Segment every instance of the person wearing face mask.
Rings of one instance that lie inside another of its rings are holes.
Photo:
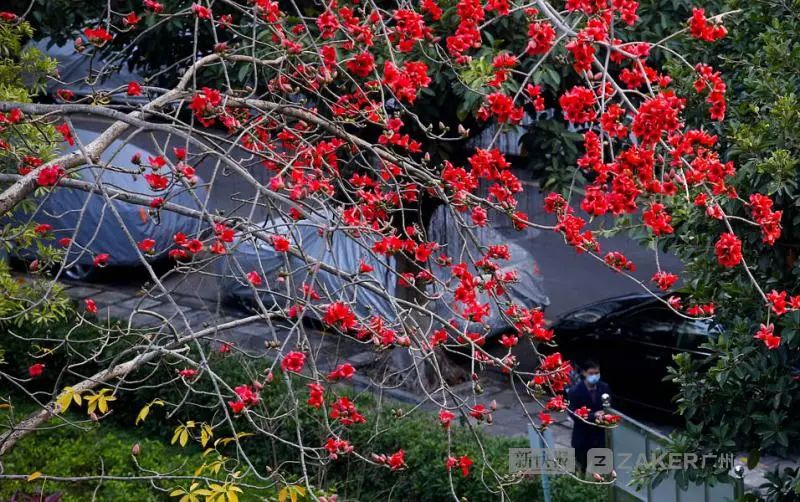
[[[583,473],[586,468],[587,452],[593,448],[605,448],[605,429],[593,424],[604,415],[602,394],[611,394],[609,385],[601,380],[600,365],[593,361],[586,361],[582,366],[582,380],[575,384],[568,392],[569,408],[574,412],[584,407],[589,410],[585,420],[575,416],[573,418],[574,424],[571,444],[575,451],[576,464],[579,473]]]

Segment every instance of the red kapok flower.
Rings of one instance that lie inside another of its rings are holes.
[[[251,271],[246,274],[246,277],[249,283],[256,287],[261,286],[263,282],[262,279],[259,274],[255,271]]]
[[[727,32],[726,28],[720,24],[712,24],[705,16],[705,10],[701,8],[693,8],[692,15],[689,21],[689,27],[691,36],[698,39],[709,42],[713,42],[726,36]]]
[[[137,244],[138,249],[145,253],[151,254],[153,253],[156,242],[154,239],[146,238]]]
[[[368,77],[373,71],[375,67],[374,64],[374,56],[369,52],[364,51],[355,56],[355,58],[349,61],[345,65],[348,71],[359,77],[364,78]]]
[[[105,45],[108,41],[112,41],[113,37],[105,28],[101,27],[95,28],[84,28],[84,34],[90,43],[98,47]]]
[[[541,21],[537,21],[530,24],[528,30],[529,41],[526,48],[527,55],[544,55],[552,48],[556,35],[555,29],[549,22]]]
[[[589,408],[585,406],[583,406],[575,411],[574,414],[584,420],[587,420],[590,412]]]
[[[402,449],[391,455],[387,461],[387,465],[393,470],[400,470],[406,467],[405,460],[405,453]]]
[[[164,10],[164,6],[160,3],[155,0],[143,0],[144,7],[154,13],[162,13]]]
[[[365,423],[366,421],[365,417],[357,411],[354,403],[347,397],[343,396],[333,403],[330,414],[330,418],[334,420],[338,420],[341,424],[347,426],[359,423]]]
[[[28,368],[30,378],[36,378],[42,375],[45,367],[46,366],[42,363],[35,363]]]
[[[651,280],[657,284],[662,291],[666,291],[673,286],[679,277],[675,274],[670,273],[662,271],[659,271],[653,275]]]
[[[451,421],[455,418],[455,414],[448,410],[440,410],[438,415],[440,422],[444,428],[449,428]]]
[[[787,312],[787,292],[783,291],[779,292],[775,290],[773,290],[766,295],[771,308],[774,313],[778,315],[782,315]]]
[[[473,462],[468,456],[464,455],[458,459],[458,465],[461,470],[462,475],[465,477],[469,476],[470,472],[470,468],[473,464]]]
[[[291,372],[300,373],[303,369],[306,356],[303,352],[296,351],[292,351],[284,356],[281,362],[281,368],[287,372]]]
[[[322,320],[328,325],[336,327],[346,331],[356,327],[356,319],[355,315],[349,306],[343,302],[338,301],[328,306]]]
[[[229,401],[228,404],[231,410],[234,414],[240,414],[245,409],[245,405],[243,401],[238,400],[236,401]]]
[[[128,27],[132,27],[137,25],[141,21],[141,17],[136,14],[136,12],[131,12],[125,16],[122,20],[124,25]]]
[[[575,86],[558,98],[565,118],[570,122],[578,124],[594,121],[597,115],[594,107],[596,103],[596,98],[594,92],[586,87]]]
[[[727,268],[731,268],[739,264],[742,259],[742,245],[740,240],[732,233],[723,233],[715,245],[715,252],[718,260],[721,265]]]
[[[309,389],[309,397],[307,401],[307,404],[312,407],[319,409],[321,408],[324,402],[324,389],[321,384],[317,383],[311,383],[307,385]]]
[[[347,440],[343,440],[338,438],[329,438],[325,445],[325,449],[329,452],[329,456],[332,460],[336,460],[340,454],[346,454],[352,452],[353,448]]]
[[[272,237],[272,244],[275,250],[280,253],[287,252],[290,248],[290,241],[285,237],[280,235],[276,235]]]
[[[178,373],[182,378],[189,379],[193,378],[198,375],[199,371],[195,369],[191,368],[187,368],[180,370]]]
[[[41,186],[53,186],[57,184],[60,178],[64,176],[65,172],[63,168],[57,165],[53,165],[51,166],[43,167],[39,172],[37,178],[37,184]]]
[[[196,4],[192,4],[191,9],[197,18],[202,19],[212,19],[212,12],[210,8],[194,3]]]
[[[86,299],[84,300],[85,306],[85,310],[90,313],[95,314],[97,313],[98,309],[96,304],[94,300],[90,299]]]
[[[128,83],[127,88],[127,94],[130,96],[139,96],[142,94],[142,90],[141,85],[136,82],[133,81]]]
[[[327,377],[329,380],[333,380],[348,379],[352,378],[355,373],[355,368],[349,363],[343,363],[330,372]]]
[[[754,338],[763,341],[766,346],[769,350],[773,350],[779,347],[781,341],[780,337],[774,335],[774,325],[770,323],[766,325],[761,323],[759,331],[754,335]]]
[[[144,175],[145,179],[154,191],[159,191],[163,190],[167,188],[169,184],[169,179],[165,176],[154,173],[149,173]]]

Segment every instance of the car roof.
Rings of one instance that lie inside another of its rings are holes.
[[[565,313],[564,316],[584,310],[595,309],[611,304],[619,304],[612,312],[616,312],[620,310],[625,310],[655,300],[652,294],[636,293],[632,294],[620,295],[592,302],[573,309]]]

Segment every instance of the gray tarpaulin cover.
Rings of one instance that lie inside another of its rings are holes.
[[[261,227],[266,233],[284,235],[307,256],[307,261],[287,253],[277,253],[271,244],[254,238],[237,238],[233,250],[224,259],[218,261],[222,294],[252,303],[255,291],[245,278],[247,272],[256,271],[264,282],[260,289],[271,291],[260,296],[267,308],[288,308],[292,303],[286,296],[297,298],[303,294],[298,290],[304,283],[312,286],[324,298],[333,298],[348,302],[357,315],[364,317],[380,315],[389,320],[396,319],[389,298],[395,289],[394,259],[382,259],[360,246],[372,247],[367,238],[356,240],[341,231],[329,232],[327,236],[321,236],[317,230],[330,224],[324,215],[314,215],[311,219],[291,221],[278,217],[263,223]],[[383,291],[390,291],[388,295],[369,290],[333,273],[315,269],[310,263],[322,262],[348,274],[357,274],[362,260],[374,268],[373,272],[360,276],[366,281]],[[291,272],[291,279],[285,278],[282,283],[277,280],[287,272]],[[287,284],[296,289],[281,295],[287,288]]]
[[[72,246],[68,261],[71,266],[76,259],[79,264],[92,264],[95,254],[106,253],[110,254],[109,265],[118,266],[132,266],[141,264],[136,247],[130,243],[103,195],[74,189],[56,188],[45,195],[35,214],[20,212],[14,215],[17,221],[31,221],[53,225],[54,240],[75,235],[74,242],[80,246]],[[168,249],[174,247],[173,237],[176,232],[183,232],[190,236],[207,225],[197,219],[162,210],[157,220],[150,216],[147,207],[120,201],[112,201],[134,240],[138,242],[148,237],[156,241],[155,249],[159,251],[158,257],[165,255]],[[201,209],[198,200],[205,201],[207,192],[199,178],[193,194],[178,182],[167,191],[153,191],[143,177],[96,167],[89,168],[83,167],[78,174],[83,181],[95,181],[99,175],[103,186],[149,197],[163,197],[170,202],[193,209]],[[128,170],[136,169],[131,160],[134,154],[140,153],[144,159],[153,154],[133,145],[116,141],[101,156],[101,164],[110,160],[110,165]],[[85,145],[99,134],[90,130],[76,129],[78,136]],[[163,167],[160,173],[169,177],[169,168]],[[79,248],[84,246],[89,251],[84,251]]]
[[[102,60],[92,59],[88,55],[77,52],[71,42],[64,45],[52,45],[51,38],[47,37],[29,44],[48,56],[57,60],[58,64],[59,81],[53,80],[48,81],[48,93],[54,95],[59,89],[65,89],[73,92],[79,96],[89,95],[98,90],[109,91],[114,89],[123,88],[122,93],[114,97],[114,101],[127,102],[134,104],[141,104],[148,101],[145,96],[133,97],[125,95],[124,88],[132,81],[142,84],[144,79],[139,75],[128,70],[124,60],[119,67],[107,68],[107,63]],[[97,77],[99,72],[103,72],[92,87],[86,82],[87,78]]]
[[[445,252],[457,263],[462,262],[470,264],[480,259],[484,254],[477,249],[476,242],[484,246],[502,244],[508,245],[511,260],[494,260],[501,266],[500,273],[513,270],[518,274],[518,281],[507,286],[506,291],[513,302],[526,308],[545,307],[551,303],[544,290],[543,279],[533,255],[527,250],[503,236],[494,229],[487,226],[470,230],[475,237],[474,241],[470,238],[465,238],[464,231],[459,225],[452,213],[446,206],[440,206],[434,212],[428,230],[428,239],[446,247]],[[490,314],[482,323],[489,326],[491,335],[508,329],[508,322],[501,316],[496,302],[483,293],[478,292],[478,303],[489,303],[491,310]],[[461,304],[454,303],[453,286],[437,292],[443,295],[434,308],[440,316],[446,319],[452,318],[454,310],[464,308]],[[433,271],[439,280],[447,284],[451,277],[449,268],[433,267]],[[484,329],[479,325],[469,326],[469,331],[481,333]],[[479,275],[475,267],[470,265],[469,272]]]
[[[286,290],[286,283],[279,283],[278,278],[291,270],[291,284],[297,289],[304,283],[313,283],[317,290],[329,292],[321,296],[346,300],[360,317],[379,314],[392,321],[396,316],[389,300],[383,295],[352,284],[334,274],[319,270],[315,271],[299,258],[275,252],[271,244],[253,239],[238,238],[232,252],[219,263],[220,282],[223,294],[252,304],[254,289],[244,277],[249,271],[257,271],[264,282],[261,290],[269,290],[272,294],[262,293],[261,298],[267,308],[278,306],[285,308],[292,304],[280,293]],[[356,272],[362,260],[375,268],[369,275],[375,280],[371,282],[393,296],[396,286],[396,276],[386,269],[395,267],[394,259],[390,258],[379,261],[369,250],[372,242],[360,242],[337,230],[330,239],[320,235],[318,229],[327,225],[327,218],[316,217],[289,223],[280,218],[266,221],[261,227],[268,233],[291,234],[290,240],[313,260],[329,264],[347,273]],[[535,260],[529,252],[515,244],[510,243],[512,260],[504,263],[503,270],[516,269],[520,280],[507,288],[513,301],[527,307],[543,307],[549,304]],[[447,252],[457,260],[465,248],[477,260],[481,255],[472,244],[464,248],[464,242],[446,207],[442,206],[434,213],[429,230],[429,239],[447,247]],[[433,310],[445,320],[453,317],[452,294],[446,294],[432,305]],[[490,302],[493,308],[486,322],[494,333],[508,328],[508,323],[500,316],[497,306]],[[493,230],[485,228],[475,231],[479,242],[495,244],[508,241]],[[440,281],[450,280],[449,268],[434,266],[434,271]],[[481,326],[471,326],[471,330],[482,332]],[[298,296],[299,291],[291,291],[288,296]],[[490,300],[486,297],[482,297],[482,303]]]

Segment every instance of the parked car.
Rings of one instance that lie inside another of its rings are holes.
[[[149,214],[148,207],[120,201],[107,202],[102,195],[81,190],[57,187],[35,200],[36,208],[33,213],[18,209],[10,218],[17,223],[32,222],[51,225],[49,243],[57,246],[58,240],[65,237],[72,238],[74,243],[66,259],[68,267],[65,272],[67,277],[78,280],[89,280],[96,270],[93,261],[96,256],[104,253],[109,255],[107,265],[113,267],[141,266],[139,251],[131,244],[110,208],[111,203],[118,211],[133,239],[138,242],[147,238],[155,240],[156,254],[148,259],[155,261],[164,258],[174,245],[173,236],[179,231],[191,236],[209,227],[205,221],[168,211],[160,211],[157,218]],[[117,140],[101,155],[101,164],[110,161],[111,165],[129,172],[123,172],[97,167],[83,167],[76,172],[76,178],[88,181],[100,180],[105,186],[150,198],[161,197],[180,205],[197,210],[202,208],[207,198],[207,191],[201,178],[196,179],[194,189],[190,190],[174,179],[167,167],[161,169],[169,179],[171,187],[164,191],[154,191],[142,175],[131,175],[129,171],[139,171],[131,160],[136,153],[144,159],[156,155],[133,144]],[[101,134],[93,129],[80,127],[76,121],[75,133],[85,145]],[[14,251],[15,258],[29,261],[35,258],[36,248],[19,248]]]
[[[614,405],[623,409],[632,408],[653,410],[660,415],[675,413],[675,405],[672,400],[679,390],[675,384],[665,380],[674,355],[687,352],[699,358],[707,358],[710,354],[700,346],[710,339],[722,335],[721,327],[711,320],[689,319],[679,316],[658,299],[648,294],[635,294],[607,299],[576,309],[561,316],[553,325],[559,347],[563,355],[579,366],[589,359],[600,364],[602,377],[611,385]]]

